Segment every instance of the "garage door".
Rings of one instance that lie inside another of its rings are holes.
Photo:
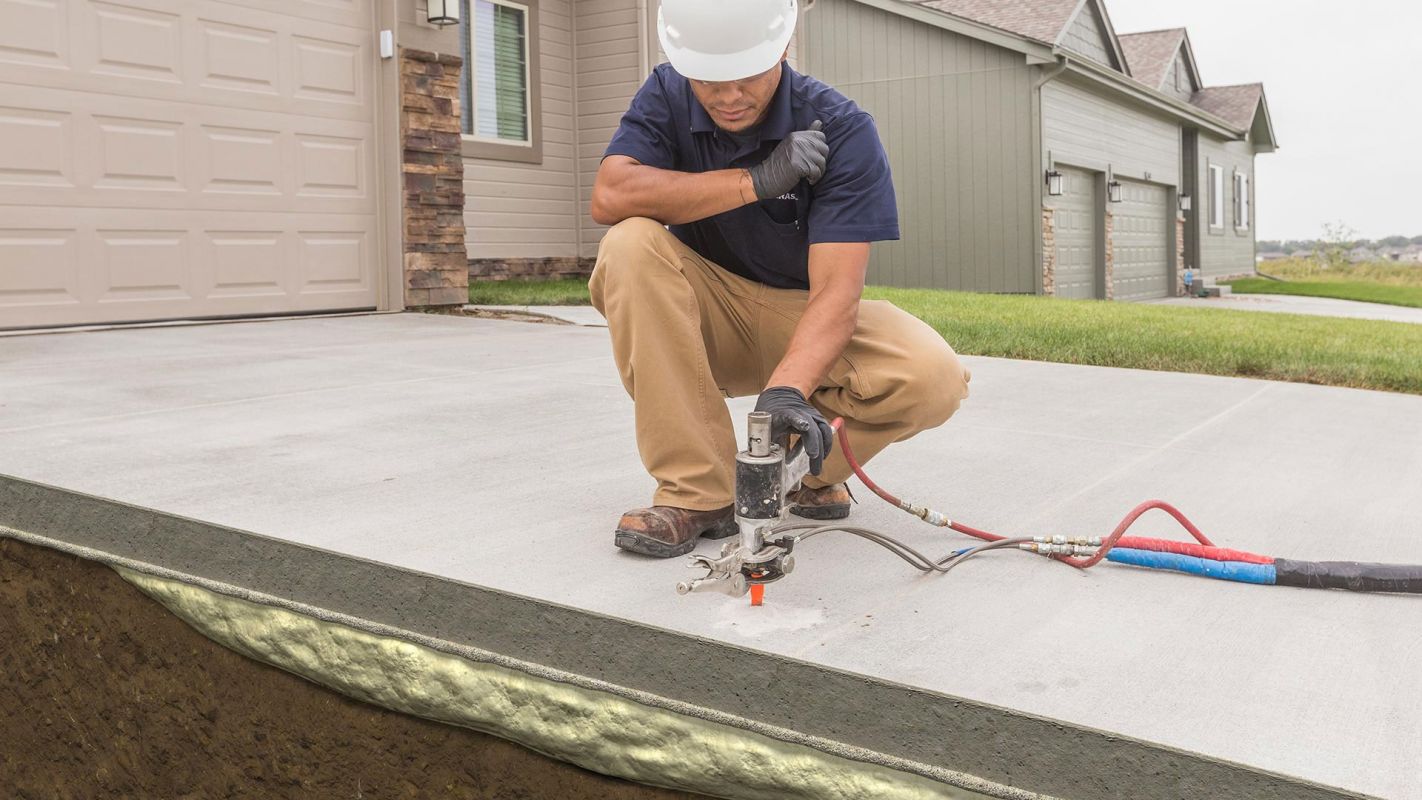
[[[375,90],[371,0],[223,0],[0,0],[0,328],[373,307],[377,297]]]
[[[1169,297],[1170,273],[1169,251],[1170,239],[1167,224],[1168,193],[1164,187],[1120,179],[1122,201],[1112,205],[1113,223],[1113,298],[1119,300],[1141,300]]]
[[[1081,170],[1057,166],[1063,177],[1063,195],[1046,198],[1054,210],[1053,219],[1056,254],[1054,283],[1056,296],[1070,298],[1098,298],[1097,281],[1099,259],[1097,247],[1096,223],[1098,208],[1095,174]]]

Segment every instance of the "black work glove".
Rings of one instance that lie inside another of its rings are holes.
[[[797,433],[808,457],[810,474],[817,475],[821,472],[824,458],[833,446],[834,430],[816,408],[812,406],[797,388],[782,386],[766,388],[759,396],[754,410],[769,412],[772,416],[772,437],[774,441],[784,441],[787,434],[791,432]]]
[[[818,181],[824,173],[828,150],[828,146],[820,121],[816,120],[807,131],[793,132],[780,143],[763,162],[748,170],[758,199],[764,200],[777,198],[793,190],[803,178],[812,185]]]

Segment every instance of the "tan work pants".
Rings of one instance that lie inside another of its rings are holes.
[[[611,228],[603,238],[590,284],[592,303],[608,321],[615,358],[624,386],[634,401],[637,444],[645,467],[658,482],[653,504],[700,510],[722,509],[734,499],[734,458],[738,448],[725,398],[758,394],[785,353],[808,299],[807,291],[772,288],[728,272],[684,245],[661,224],[648,218],[631,218]],[[809,400],[830,420],[842,415],[857,457],[866,461],[888,445],[945,423],[968,394],[969,373],[939,334],[923,322],[884,301],[862,301],[852,340]],[[807,478],[806,485],[818,487],[846,480],[852,472],[837,447],[818,478]]]

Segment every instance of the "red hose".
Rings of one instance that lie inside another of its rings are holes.
[[[1249,561],[1253,563],[1271,563],[1272,559],[1252,554],[1218,548],[1180,511],[1164,501],[1152,500],[1141,504],[1131,511],[1103,541],[1098,550],[1089,558],[1059,555],[1051,557],[1080,569],[1086,569],[1100,562],[1113,547],[1118,546],[1127,530],[1145,513],[1153,509],[1160,509],[1168,513],[1195,538],[1199,545],[1172,542],[1166,540],[1131,537],[1132,546],[1139,546],[1143,549],[1162,550],[1169,552],[1181,552],[1176,550],[1166,550],[1166,546],[1178,546],[1188,548],[1202,547],[1217,552],[1250,557],[1224,559]],[[907,511],[910,506],[880,487],[867,476],[853,453],[841,418],[836,418],[831,425],[837,431],[841,449],[850,467],[862,483],[877,495],[893,505]],[[985,541],[997,541],[1006,537],[949,520],[948,528]]]

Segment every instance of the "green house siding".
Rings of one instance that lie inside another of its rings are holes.
[[[1093,5],[1089,3],[1083,6],[1062,38],[1061,46],[1066,49],[1109,67],[1116,67],[1115,59],[1108,44],[1108,34]]]
[[[1043,146],[1055,162],[1105,172],[1109,167],[1116,175],[1173,186],[1179,184],[1180,164],[1180,126],[1176,122],[1126,105],[1122,102],[1092,91],[1068,78],[1061,78],[1045,85],[1042,91]]]
[[[880,284],[1008,293],[1035,293],[1039,284],[1037,244],[1040,234],[1037,149],[1031,87],[1036,70],[1027,66],[1022,55],[849,0],[821,0],[802,19],[800,55],[804,71],[840,89],[873,115],[893,170],[903,240],[874,245],[869,280]]]
[[[1224,141],[1202,132],[1199,136],[1198,181],[1200,202],[1199,213],[1194,215],[1199,228],[1200,258],[1203,275],[1222,276],[1253,272],[1255,268],[1255,220],[1250,220],[1247,230],[1235,226],[1235,199],[1233,195],[1233,176],[1237,170],[1249,176],[1250,193],[1254,194],[1253,163],[1253,145],[1247,141]],[[1223,190],[1221,200],[1223,207],[1223,225],[1219,227],[1210,226],[1210,165],[1223,167]]]

